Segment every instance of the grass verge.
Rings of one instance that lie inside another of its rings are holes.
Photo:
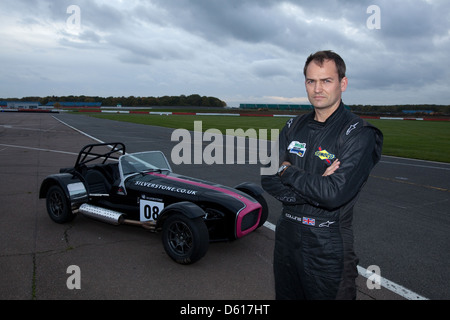
[[[450,122],[446,121],[441,122],[435,121],[413,121],[379,120],[370,119],[369,122],[378,127],[384,133],[384,139],[383,154],[400,157],[426,160],[450,163]],[[194,130],[194,121],[202,121],[202,127],[203,131],[213,128],[219,130],[225,134],[226,129],[255,129],[258,133],[260,129],[267,129],[270,135],[270,129],[281,129],[285,124],[288,119],[284,117],[210,116],[178,115],[167,116],[163,115],[133,114],[120,114],[90,113],[89,116],[119,121],[125,121],[135,123],[173,128],[184,128],[188,130]]]

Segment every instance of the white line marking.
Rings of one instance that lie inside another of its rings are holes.
[[[105,143],[105,142],[90,135],[74,127],[69,125],[61,120],[56,118],[54,116],[52,117],[59,121],[63,124],[76,131],[83,135],[87,136],[88,138],[93,139],[93,140],[98,142],[99,143]],[[108,145],[108,148],[109,146],[112,150],[113,146],[112,145]],[[111,159],[111,161],[119,161],[116,159]],[[120,151],[120,153],[123,153],[123,151]]]
[[[424,168],[442,170],[450,170],[450,166],[449,168],[433,166],[422,165],[407,163],[403,163],[388,161],[383,161],[383,160],[379,162],[382,163],[384,163],[398,165],[415,167],[419,167]]]
[[[51,129],[47,129],[31,128],[21,127],[17,126],[7,125],[0,125],[0,127],[2,127],[6,129],[14,129],[23,131],[26,130],[31,131],[35,131],[46,132],[50,130]]]
[[[381,284],[382,286],[391,291],[409,300],[428,300],[428,299],[402,286],[385,278],[381,277],[380,276]],[[368,278],[374,274],[361,266],[357,266],[358,272],[362,277]]]
[[[33,150],[40,151],[50,152],[67,154],[72,155],[78,155],[78,153],[68,152],[56,150],[46,149],[30,147],[14,145],[4,144],[0,144],[0,146],[2,146],[12,148],[17,148]]]
[[[269,229],[275,232],[276,226],[273,224],[267,221],[262,225]]]
[[[443,165],[450,165],[450,163],[442,162],[427,160],[420,159],[408,158],[400,157],[396,156],[382,155],[382,158],[390,158],[398,160],[399,159],[414,162],[420,162]],[[379,161],[382,162],[383,162],[383,160]],[[397,163],[396,161],[395,163]]]
[[[59,119],[54,116],[51,116],[55,119],[61,123],[74,130],[80,133],[81,134],[86,136],[100,143],[104,143],[104,142],[84,132],[72,126],[71,126],[63,121]]]
[[[428,300],[428,299],[402,286],[394,282],[380,276],[381,282],[381,286],[409,300]],[[360,275],[368,279],[373,273],[362,267],[358,265],[357,268]],[[275,232],[276,227],[275,225],[267,221],[264,224],[265,227]]]

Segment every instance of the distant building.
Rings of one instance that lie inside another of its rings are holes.
[[[37,109],[41,106],[39,102],[18,101],[7,101],[6,103],[6,107],[10,109]]]
[[[430,115],[435,113],[435,111],[431,110],[403,110],[401,111],[405,114],[430,114]]]
[[[45,105],[48,106],[54,107],[54,105],[58,103],[60,107],[101,107],[102,103],[100,102],[49,102]]]
[[[240,104],[240,108],[243,109],[255,109],[282,110],[311,110],[313,109],[312,105],[306,105],[286,104]]]

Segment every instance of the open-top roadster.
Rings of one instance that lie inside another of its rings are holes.
[[[196,262],[206,254],[210,241],[234,240],[242,237],[257,229],[266,221],[268,214],[267,204],[262,195],[262,190],[258,185],[251,183],[242,183],[233,188],[173,173],[168,161],[161,151],[152,151],[127,154],[123,142],[86,145],[80,152],[74,167],[60,169],[60,173],[51,175],[45,178],[41,185],[39,197],[46,198],[47,211],[51,219],[58,223],[68,223],[78,214],[116,225],[124,224],[138,225],[153,231],[162,231],[162,238],[164,249],[173,260],[182,264],[188,264]]]

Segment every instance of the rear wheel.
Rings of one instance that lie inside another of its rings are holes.
[[[75,217],[71,210],[70,204],[64,192],[60,186],[56,185],[50,187],[47,193],[46,198],[46,203],[47,211],[50,217],[54,222],[61,224],[69,222]]]
[[[163,227],[162,238],[163,243],[166,253],[176,262],[182,264],[191,264],[202,258],[207,252],[209,244],[209,236],[207,228],[202,217],[191,219],[180,213],[174,213],[164,221]]]

